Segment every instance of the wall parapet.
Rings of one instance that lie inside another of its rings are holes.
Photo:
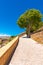
[[[14,50],[17,46],[19,40],[18,36],[15,38],[7,44],[1,48],[0,49],[0,65],[6,65],[7,62],[8,64],[9,59],[11,56]]]
[[[25,32],[22,33],[18,35],[20,37],[24,35],[25,34],[27,33]]]
[[[19,40],[19,37],[23,36],[23,35],[27,33],[24,32],[20,34],[15,38],[7,44],[1,48],[0,49],[0,65],[9,65],[6,63],[8,63],[12,55],[12,54],[16,48],[18,44]]]

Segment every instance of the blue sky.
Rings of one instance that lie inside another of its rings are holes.
[[[41,11],[42,14],[43,12],[43,0],[0,0],[0,34],[5,34],[12,35],[16,35],[24,31],[24,29],[19,28],[19,27],[16,23],[20,15],[26,11],[27,10],[33,8],[37,9]]]

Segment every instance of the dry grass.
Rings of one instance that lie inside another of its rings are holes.
[[[31,38],[40,43],[43,44],[43,31],[39,32],[38,32],[31,35]]]

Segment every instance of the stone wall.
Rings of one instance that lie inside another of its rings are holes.
[[[19,40],[18,35],[17,37],[7,44],[1,48],[0,49],[0,65],[7,65],[7,64],[9,61],[13,52],[17,46]]]
[[[25,34],[27,33],[24,32],[18,35],[20,37],[24,35]]]
[[[25,33],[26,32],[24,32],[20,34],[10,42],[1,48],[0,49],[0,65],[8,65],[8,63],[11,58],[11,57],[17,46],[19,41],[19,37],[23,36]]]

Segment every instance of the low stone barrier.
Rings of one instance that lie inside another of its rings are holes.
[[[20,37],[24,35],[25,34],[27,33],[25,32],[22,33],[18,35]]]
[[[8,61],[9,63],[9,59],[10,59],[13,52],[17,46],[19,40],[18,36],[15,38],[10,42],[1,48],[0,49],[0,65],[7,65]]]

